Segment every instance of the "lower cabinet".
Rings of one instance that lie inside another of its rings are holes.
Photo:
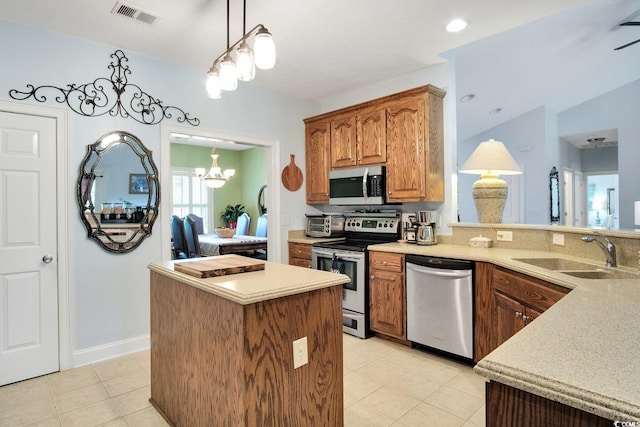
[[[406,340],[406,291],[404,265],[404,256],[400,254],[377,252],[371,251],[369,256],[370,329],[378,333],[402,340]]]
[[[476,312],[475,335],[475,361],[481,359],[531,322],[567,294],[570,290],[542,280],[486,263],[476,263]]]
[[[312,258],[311,251],[312,246],[309,244],[297,243],[289,242],[289,264],[302,267],[310,268],[312,267],[311,262]]]

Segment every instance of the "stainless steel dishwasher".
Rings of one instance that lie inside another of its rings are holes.
[[[407,255],[405,258],[406,264],[407,310],[407,339],[412,342],[468,359],[473,359],[473,263],[469,261],[413,255]]]

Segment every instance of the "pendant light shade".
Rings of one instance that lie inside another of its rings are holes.
[[[237,81],[252,81],[255,77],[255,68],[270,69],[274,67],[276,59],[275,46],[272,36],[262,24],[257,25],[246,33],[246,0],[243,1],[243,19],[242,38],[230,46],[229,41],[229,0],[227,0],[227,49],[224,53],[214,60],[207,81],[207,91],[209,98],[221,98],[221,90],[232,91],[237,89]],[[254,49],[250,47],[248,41],[254,36]],[[216,79],[214,71],[218,73]]]
[[[213,99],[217,99],[221,98],[221,84],[218,70],[214,68],[209,70],[206,83],[206,90],[209,97]]]
[[[255,63],[253,50],[249,46],[246,42],[243,42],[237,50],[236,53],[236,66],[237,76],[238,80],[243,81],[250,81],[254,79],[255,75]]]
[[[271,69],[275,66],[276,58],[275,44],[273,40],[272,36],[266,28],[262,27],[255,36],[254,48],[255,54],[255,61],[256,67],[264,70]]]
[[[222,62],[218,65],[219,69],[220,81],[221,85],[221,89],[227,91],[232,91],[237,89],[237,76],[236,65],[228,53]]]

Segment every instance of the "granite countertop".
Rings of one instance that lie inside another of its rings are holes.
[[[587,263],[606,269],[604,263],[542,251],[479,248],[457,245],[418,246],[404,242],[370,246],[370,250],[410,254],[418,254],[489,262],[572,289],[572,291],[533,322],[480,361],[474,368],[475,372],[492,380],[613,420],[640,420],[640,281],[636,279],[617,280],[581,279],[514,260],[514,258],[563,258]],[[615,269],[632,272],[630,268],[618,267]]]
[[[149,269],[162,275],[178,280],[183,283],[206,291],[242,305],[246,305],[268,300],[334,286],[349,282],[349,277],[345,275],[316,270],[267,261],[264,270],[254,271],[208,278],[199,278],[173,270],[174,264],[180,260],[149,264]]]

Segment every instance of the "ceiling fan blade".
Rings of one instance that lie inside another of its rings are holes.
[[[629,22],[624,22],[618,25],[621,26],[640,26],[640,21],[627,21]]]
[[[634,41],[618,47],[613,50],[620,50],[630,46],[639,42],[640,42],[640,39],[638,39]]]

